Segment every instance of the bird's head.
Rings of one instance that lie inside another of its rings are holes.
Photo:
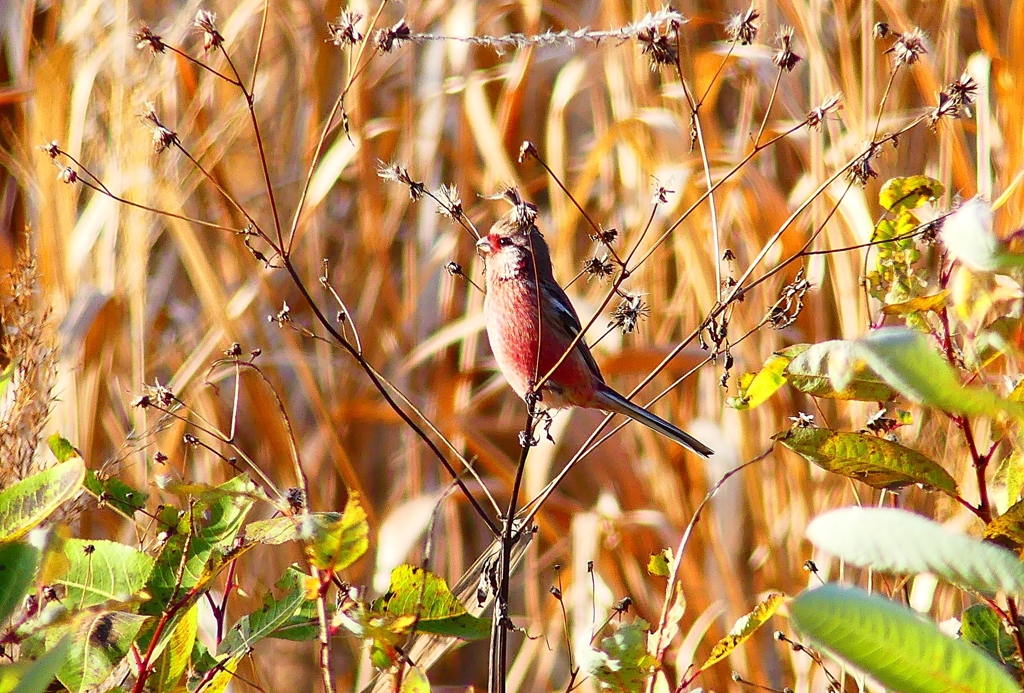
[[[489,276],[498,279],[508,279],[521,276],[524,271],[533,274],[535,257],[537,270],[544,277],[545,268],[550,274],[550,259],[546,243],[535,224],[523,224],[513,215],[507,215],[496,222],[491,228],[489,233],[476,243],[477,252],[486,260]]]

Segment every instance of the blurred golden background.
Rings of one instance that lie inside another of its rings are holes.
[[[878,216],[877,189],[889,177],[926,173],[945,184],[948,197],[1001,193],[1022,168],[1024,141],[1024,2],[756,1],[760,33],[753,45],[730,48],[724,26],[747,2],[681,2],[681,65],[691,93],[703,96],[699,119],[708,162],[691,142],[691,113],[674,70],[653,71],[637,40],[555,42],[506,50],[454,40],[411,42],[369,59],[345,98],[348,134],[335,124],[319,161],[312,154],[335,99],[351,78],[354,52],[329,43],[327,28],[345,6],[287,1],[270,3],[254,87],[255,105],[281,219],[291,221],[310,165],[315,167],[292,258],[316,301],[332,316],[338,306],[318,282],[327,258],[329,280],[349,311],[367,359],[470,460],[501,505],[507,502],[526,410],[495,370],[482,328],[482,294],[444,268],[454,260],[480,285],[483,271],[470,234],[377,173],[380,162],[398,162],[430,189],[456,184],[469,220],[483,230],[508,207],[483,198],[514,184],[537,206],[559,280],[566,285],[599,250],[581,213],[536,160],[516,161],[521,142],[530,141],[591,217],[631,246],[651,220],[642,253],[693,203],[749,153],[764,118],[762,143],[792,128],[837,92],[842,106],[817,129],[800,128],[759,153],[714,195],[723,277],[738,278],[816,188],[879,133],[894,131],[934,107],[938,91],[968,68],[980,86],[974,118],[917,127],[873,161],[879,175],[863,189],[840,179],[815,199],[754,269],[755,279],[795,254],[820,227],[814,250],[846,248],[868,240]],[[87,463],[143,488],[159,477],[220,482],[237,473],[219,457],[182,442],[189,425],[131,405],[146,385],[165,384],[199,416],[223,431],[281,488],[295,487],[286,428],[266,384],[243,375],[235,419],[233,369],[210,367],[236,341],[282,393],[318,509],[341,509],[349,489],[360,494],[373,531],[370,554],[347,571],[351,583],[379,591],[396,562],[422,560],[427,523],[450,479],[435,458],[386,404],[348,354],[267,319],[289,305],[292,323],[317,331],[311,314],[285,272],[266,268],[236,234],[157,215],[64,182],[40,146],[55,140],[120,197],[239,230],[246,220],[187,159],[171,149],[157,155],[142,116],[150,102],[189,152],[266,230],[274,226],[246,102],[236,89],[175,55],[138,50],[132,35],[144,21],[169,44],[203,55],[193,18],[200,8],[215,12],[234,64],[249,84],[264,10],[261,2],[2,2],[0,85],[0,270],[13,268],[19,248],[31,247],[38,264],[39,302],[57,346],[45,433],[59,431],[80,449]],[[696,506],[722,473],[763,452],[800,411],[833,428],[856,430],[877,408],[861,403],[818,403],[788,388],[751,412],[725,407],[738,377],[787,344],[861,336],[870,324],[861,287],[864,250],[808,256],[754,288],[730,313],[733,339],[755,328],[801,266],[813,286],[796,322],[780,331],[761,327],[730,350],[735,362],[723,389],[724,356],[699,368],[653,409],[720,452],[707,463],[640,426],[628,425],[572,471],[536,517],[541,529],[514,584],[514,616],[530,637],[514,637],[509,691],[564,688],[569,662],[560,605],[547,591],[561,584],[573,648],[583,646],[617,600],[629,595],[636,615],[657,621],[665,582],[646,573],[649,554],[677,543]],[[796,595],[808,582],[805,523],[827,507],[878,501],[876,491],[830,476],[781,448],[727,483],[699,523],[680,570],[688,608],[671,658],[680,673],[770,589]],[[593,349],[607,379],[627,392],[699,325],[718,299],[711,209],[705,201],[623,285],[643,295],[651,314],[632,335],[609,334]],[[454,37],[621,28],[662,7],[648,2],[426,2],[385,4],[377,27],[404,20],[417,32]],[[709,689],[731,690],[730,668],[769,686],[824,690],[809,658],[771,640],[771,630],[788,628],[781,618],[697,683]],[[490,537],[458,492],[440,504],[433,530],[431,569],[454,582],[475,559]],[[315,690],[315,646],[268,640],[239,673],[267,690]],[[528,462],[523,495],[531,499],[574,453],[602,418],[595,412],[563,412]],[[277,546],[244,557],[237,576],[252,606],[300,553]],[[968,461],[946,452],[947,421],[920,416],[901,440],[937,458],[965,486],[972,484]],[[872,33],[878,21],[899,32],[921,27],[929,53],[888,84],[893,59]],[[481,684],[486,668],[486,643],[457,649],[430,673],[434,684]],[[141,530],[108,511],[92,508],[77,519],[80,535],[134,540]],[[354,690],[367,674],[359,641],[340,636],[334,652],[339,690]],[[644,392],[648,399],[707,358],[694,340]],[[773,101],[775,35],[792,25],[799,65],[780,79]],[[585,322],[605,297],[609,284],[581,277],[567,289]],[[900,502],[946,519],[960,510],[912,488]],[[955,610],[939,590],[932,609],[939,619]],[[379,6],[355,1],[347,8],[370,19]],[[1020,219],[1024,196],[1007,202],[1006,217]],[[4,460],[8,479],[31,458]],[[671,191],[666,204],[651,205],[658,184]]]

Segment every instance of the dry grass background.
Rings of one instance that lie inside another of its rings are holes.
[[[231,428],[232,369],[207,369],[233,341],[263,352],[257,361],[285,397],[317,509],[341,508],[348,488],[361,493],[375,535],[370,555],[348,571],[351,582],[371,586],[391,560],[421,560],[424,524],[449,480],[432,455],[397,418],[346,354],[266,320],[288,302],[295,324],[314,324],[286,274],[264,268],[235,235],[145,213],[61,182],[39,145],[54,139],[127,199],[238,228],[245,222],[183,157],[170,150],[157,157],[139,115],[149,100],[197,159],[268,229],[271,213],[244,102],[234,90],[178,58],[136,50],[131,35],[143,19],[169,43],[198,52],[200,38],[190,26],[197,8],[213,10],[243,77],[252,73],[262,2],[4,2],[0,3],[5,64],[0,96],[4,169],[0,171],[0,265],[11,266],[16,245],[31,243],[61,349],[48,430],[59,430],[81,449],[87,462],[141,486],[157,475],[221,482],[235,472],[213,455],[184,445],[185,425],[130,406],[145,383],[163,382],[222,431]],[[482,276],[470,235],[437,214],[431,201],[412,202],[406,189],[377,178],[378,161],[401,163],[429,187],[457,184],[470,219],[484,228],[506,208],[478,197],[514,183],[538,206],[560,280],[568,282],[594,250],[586,222],[536,161],[515,162],[520,143],[529,139],[594,219],[634,240],[650,214],[654,178],[675,192],[657,214],[645,248],[707,189],[699,149],[690,149],[688,108],[672,71],[652,72],[636,41],[508,50],[441,41],[406,45],[372,60],[345,100],[352,139],[334,129],[302,215],[294,259],[322,306],[335,310],[316,280],[329,257],[330,279],[350,310],[368,358],[468,457],[503,504],[519,453],[523,406],[496,373],[482,331],[482,295],[443,269],[453,259],[480,283]],[[879,20],[900,31],[919,25],[929,36],[929,54],[897,78],[881,116],[881,132],[897,129],[934,103],[938,90],[972,64],[981,87],[976,119],[918,127],[876,161],[881,178],[926,172],[946,184],[950,198],[1005,189],[1024,159],[1024,2],[822,2],[759,2],[761,37],[725,60],[724,22],[746,2],[681,2],[684,77],[706,100],[700,114],[712,177],[719,178],[749,151],[775,81],[771,42],[781,25],[793,25],[801,64],[782,79],[763,139],[788,129],[835,92],[843,94],[843,109],[819,130],[802,129],[761,153],[714,195],[722,246],[736,255],[721,271],[737,278],[796,207],[871,137],[892,60],[869,34]],[[665,588],[645,568],[650,553],[674,545],[708,488],[725,471],[763,451],[799,410],[837,428],[857,429],[873,410],[865,405],[820,405],[787,389],[753,412],[728,410],[720,360],[700,368],[654,409],[720,451],[708,464],[636,425],[627,427],[570,474],[537,517],[542,529],[514,586],[517,621],[531,636],[515,640],[509,690],[545,690],[565,685],[568,661],[560,607],[547,588],[561,582],[575,647],[617,600],[629,595],[639,616],[656,621]],[[769,589],[795,594],[808,582],[803,528],[810,517],[832,506],[878,502],[875,493],[814,469],[780,449],[727,484],[701,522],[684,558],[681,577],[688,603],[677,661],[684,668],[695,646],[699,656]],[[286,0],[270,4],[255,101],[279,206],[290,219],[324,119],[351,69],[348,55],[323,39],[342,6]],[[710,209],[703,203],[625,285],[645,293],[652,314],[636,334],[606,337],[595,350],[605,375],[627,391],[699,324],[716,300]],[[405,18],[415,30],[453,36],[621,27],[659,8],[646,2],[491,2],[430,0],[384,7],[380,26]],[[784,331],[759,330],[735,348],[732,379],[787,344],[863,335],[869,322],[858,284],[864,251],[815,256],[802,263],[814,285],[800,319]],[[876,179],[863,190],[836,182],[783,235],[754,278],[799,250],[841,197],[814,249],[842,248],[866,241],[879,212]],[[294,485],[286,432],[270,392],[257,378],[242,377],[236,442],[282,489]],[[729,690],[729,667],[768,685],[822,689],[808,658],[773,642],[767,630],[699,683]],[[490,539],[457,493],[441,504],[433,534],[432,569],[454,581]],[[240,672],[269,691],[317,689],[314,647],[267,642]],[[555,420],[556,445],[543,444],[531,456],[524,487],[531,498],[591,433],[600,416],[578,411]],[[945,422],[921,415],[903,440],[937,457],[968,488],[972,474]],[[240,583],[254,602],[300,554],[266,550],[241,561]],[[801,262],[756,288],[732,312],[731,335],[755,328]],[[475,644],[449,655],[430,677],[437,683],[482,682],[487,650]],[[139,530],[100,509],[80,516],[80,533],[131,540]],[[341,637],[334,656],[341,691],[361,681],[359,642]],[[649,397],[706,359],[693,343],[653,382]],[[899,501],[946,520],[963,512],[912,488]],[[580,279],[569,290],[585,321],[608,286]],[[959,610],[940,589],[932,607],[939,619]],[[1008,202],[1007,217],[1020,219],[1024,196]],[[377,6],[356,1],[349,8],[372,17]]]

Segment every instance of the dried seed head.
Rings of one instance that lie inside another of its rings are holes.
[[[627,294],[612,312],[609,327],[614,327],[621,330],[625,334],[630,334],[636,330],[640,321],[650,316],[650,309],[644,301],[641,294]]]
[[[792,71],[801,58],[793,52],[792,48],[794,32],[793,27],[785,26],[780,31],[777,38],[779,48],[773,56],[773,63],[783,71],[788,72]]]
[[[879,22],[874,25],[872,33],[875,39],[884,39],[889,35],[890,31],[888,24],[884,22]]]
[[[193,24],[197,28],[203,33],[203,49],[205,53],[211,49],[220,47],[224,43],[224,38],[216,28],[216,23],[217,15],[207,10],[199,10],[196,15]]]
[[[807,123],[810,128],[818,128],[825,120],[828,114],[837,110],[840,106],[840,101],[841,95],[837,93],[829,96],[823,104],[817,108],[809,112],[807,116]]]
[[[57,140],[53,140],[46,144],[41,146],[40,149],[46,153],[51,159],[56,159],[57,156],[61,154],[61,151]]]
[[[898,35],[895,44],[885,52],[894,54],[893,70],[897,69],[903,65],[911,65],[917,62],[921,55],[928,52],[925,43],[925,34],[917,27],[902,35]]]
[[[74,169],[68,166],[64,166],[60,170],[57,177],[58,180],[66,184],[72,184],[78,181],[78,174]]]
[[[504,199],[514,207],[509,213],[509,220],[517,227],[524,230],[528,229],[535,224],[538,211],[537,206],[525,200],[519,191],[515,186],[508,186],[500,193],[500,197]]]
[[[758,26],[756,21],[760,15],[756,10],[753,3],[744,13],[732,16],[726,26],[726,31],[732,40],[744,45],[749,45],[756,39],[758,31]]]
[[[598,228],[597,230],[593,231],[589,234],[589,238],[593,241],[600,243],[607,246],[612,244],[617,239],[618,233],[617,229],[608,229]]]
[[[614,273],[614,264],[609,261],[609,256],[606,254],[599,258],[596,256],[584,262],[584,271],[588,276],[588,280],[595,278],[599,280],[603,280],[608,278]]]
[[[464,216],[463,204],[456,185],[441,185],[436,196],[440,203],[439,213],[450,218],[455,221],[461,220]]]
[[[161,36],[154,34],[148,25],[142,24],[133,36],[137,49],[142,50],[147,48],[155,54],[161,54],[165,52],[166,46],[163,42]]]
[[[177,134],[162,124],[156,113],[153,103],[146,103],[146,111],[142,116],[152,131],[152,139],[155,153],[159,154],[167,148],[178,144],[179,140]]]
[[[329,37],[327,41],[332,43],[336,46],[343,47],[356,44],[363,39],[363,34],[357,29],[356,24],[362,19],[362,15],[345,9],[340,15],[336,23],[328,23]]]
[[[874,170],[871,164],[871,160],[878,153],[879,145],[874,143],[869,143],[866,151],[857,158],[847,172],[847,178],[864,187],[870,179],[877,176],[877,171]]]
[[[676,38],[674,30],[664,34],[655,28],[651,27],[642,31],[636,36],[641,45],[643,54],[649,56],[651,69],[656,70],[663,66],[671,66],[676,64],[678,57]]]
[[[403,18],[391,27],[379,30],[376,35],[376,43],[378,51],[382,53],[387,53],[399,46],[404,41],[410,40],[412,33],[410,28]]]
[[[378,160],[378,176],[387,181],[396,182],[405,185],[409,188],[410,195],[413,200],[418,201],[426,192],[426,186],[421,182],[414,180],[409,173],[407,168],[397,163],[385,164]]]
[[[529,155],[536,159],[539,159],[539,153],[535,145],[529,141],[523,141],[520,147],[518,158],[518,163],[523,163],[525,157]]]

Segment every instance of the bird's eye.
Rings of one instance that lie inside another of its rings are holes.
[[[505,247],[512,245],[513,241],[510,237],[500,237],[498,242],[500,246]]]

